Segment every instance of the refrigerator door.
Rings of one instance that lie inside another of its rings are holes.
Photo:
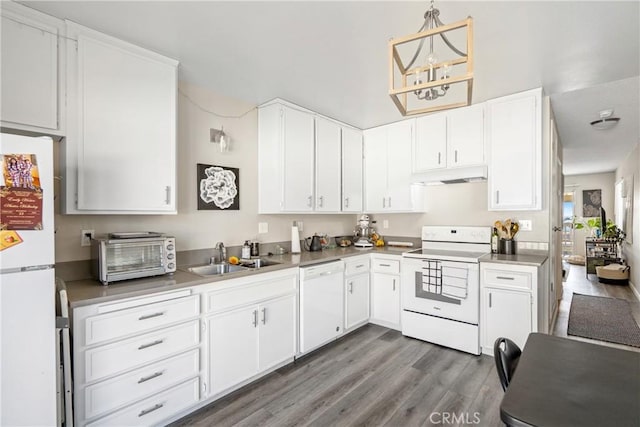
[[[0,251],[0,274],[21,269],[26,267],[49,266],[54,265],[54,216],[53,195],[54,191],[53,178],[53,143],[51,137],[40,137],[36,138],[0,133],[0,156],[15,154],[36,154],[37,170],[42,190],[42,230],[16,230],[22,242]],[[0,185],[5,187],[5,171],[0,172]]]
[[[0,426],[51,426],[56,424],[56,381],[55,320],[55,286],[54,269],[19,272],[0,275]]]

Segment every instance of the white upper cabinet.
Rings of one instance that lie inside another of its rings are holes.
[[[342,212],[361,212],[363,203],[363,151],[362,132],[358,130],[344,127],[342,129]]]
[[[313,211],[314,203],[314,115],[290,108],[282,107],[282,144],[284,181],[283,192],[283,211],[296,212]]]
[[[454,109],[447,112],[447,163],[448,167],[457,167],[481,165],[486,163],[485,152],[484,111],[485,107],[483,103],[463,108]]]
[[[413,149],[413,173],[419,173],[426,172],[440,169],[482,165],[486,163],[485,154],[484,131],[484,103],[467,107],[421,117],[416,119],[416,136]]]
[[[364,133],[364,161],[365,212],[411,212],[423,210],[423,187],[419,185],[413,185],[411,179],[412,143],[415,120],[407,120],[367,130]]]
[[[315,120],[316,142],[316,175],[315,210],[319,212],[339,212],[341,208],[341,126],[334,122],[317,116]]]
[[[0,56],[1,94],[0,119],[3,127],[55,134],[60,134],[59,97],[64,100],[64,93],[59,86],[58,36],[62,21],[10,2],[2,2],[1,17],[1,45]]]
[[[131,214],[176,213],[176,119],[177,61],[67,21],[67,34],[78,42],[68,44],[67,55],[68,99],[68,137],[65,145],[66,193],[65,205],[68,213],[110,213]]]
[[[489,210],[495,211],[506,210],[538,210],[542,209],[541,198],[542,177],[541,170],[542,144],[541,140],[542,124],[542,89],[536,89],[487,101],[487,135],[490,157],[488,182]]]
[[[352,129],[300,107],[281,100],[276,100],[260,107],[258,111],[258,180],[260,188],[259,195],[259,213],[311,213],[315,212],[340,213],[345,202],[342,197],[342,139],[344,134],[352,140]],[[358,185],[350,174],[347,184],[352,199],[351,206],[358,206]]]

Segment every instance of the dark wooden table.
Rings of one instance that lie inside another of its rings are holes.
[[[618,426],[640,426],[640,353],[532,332],[527,340],[513,378],[502,400],[500,411],[502,421],[511,426]]]

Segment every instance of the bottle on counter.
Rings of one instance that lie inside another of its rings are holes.
[[[245,241],[241,251],[241,258],[244,259],[250,259],[251,257],[251,247],[249,243],[249,241]]]
[[[499,242],[497,230],[494,226],[493,228],[491,238],[491,253],[496,254],[498,253],[498,240]]]
[[[298,226],[296,221],[294,221],[293,224],[291,231],[291,253],[297,254],[296,253],[301,253],[300,240],[299,231]]]

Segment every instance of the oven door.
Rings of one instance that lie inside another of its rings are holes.
[[[402,308],[406,310],[440,317],[473,324],[478,324],[479,314],[479,265],[475,263],[452,261],[445,261],[433,259],[402,258]]]

